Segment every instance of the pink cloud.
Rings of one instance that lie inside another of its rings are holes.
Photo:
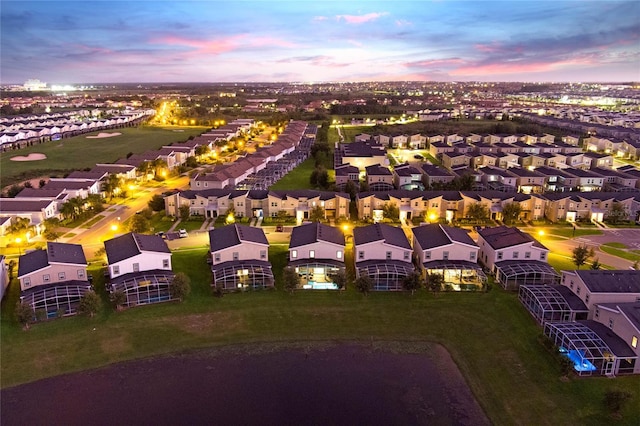
[[[403,65],[410,68],[419,68],[442,67],[451,66],[465,64],[466,62],[459,58],[446,58],[444,59],[424,60],[420,61],[408,62]]]
[[[376,20],[379,18],[389,14],[386,12],[373,12],[375,13],[370,13],[362,15],[337,15],[336,18],[338,21],[343,20],[350,24],[360,24]]]
[[[202,55],[205,54],[218,55],[229,52],[250,48],[269,46],[275,47],[290,48],[299,47],[295,43],[285,40],[267,36],[262,37],[248,34],[239,34],[237,35],[210,40],[181,37],[171,35],[158,38],[150,42],[157,44],[165,44],[171,46],[182,46],[194,49],[186,55],[190,56]]]
[[[586,56],[581,56],[569,60],[550,62],[541,62],[521,63],[517,62],[511,63],[507,62],[481,65],[472,65],[460,67],[450,71],[451,75],[463,76],[484,75],[507,74],[512,74],[536,72],[543,72],[555,70],[559,68],[574,66],[581,66],[596,65],[597,63],[592,57]]]
[[[239,45],[241,39],[245,37],[244,35],[239,35],[213,40],[208,40],[192,39],[175,36],[167,36],[152,40],[152,43],[160,44],[164,44],[172,46],[184,46],[194,48],[194,54],[212,54],[216,55],[235,50]]]

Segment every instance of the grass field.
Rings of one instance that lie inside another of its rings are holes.
[[[192,278],[192,292],[183,304],[171,303],[130,309],[122,312],[106,309],[94,319],[75,317],[38,324],[25,333],[12,318],[12,309],[19,293],[13,284],[2,306],[1,335],[1,382],[4,387],[64,373],[97,367],[119,361],[199,348],[259,342],[275,342],[286,346],[286,342],[343,341],[375,342],[378,347],[385,347],[385,341],[419,342],[428,341],[442,343],[451,353],[480,403],[494,424],[576,424],[591,425],[608,424],[611,420],[603,408],[602,399],[608,389],[623,389],[633,393],[618,424],[639,424],[640,414],[636,408],[640,402],[637,377],[595,378],[560,380],[559,368],[539,341],[541,330],[518,302],[516,294],[505,292],[495,287],[487,293],[433,295],[423,290],[413,296],[402,293],[375,293],[365,298],[350,287],[342,294],[330,291],[287,293],[282,290],[229,294],[217,299],[211,295],[209,270],[205,262],[206,249],[179,250],[173,254],[173,269],[186,272]],[[286,258],[286,246],[273,245],[268,253],[278,280]],[[101,270],[92,268],[97,289],[106,301]]]
[[[309,158],[296,167],[296,168],[286,175],[275,184],[270,187],[271,190],[281,190],[304,189],[315,189],[313,185],[310,182],[310,177],[315,167],[315,163],[313,158]]]
[[[629,250],[625,244],[614,242],[606,243],[600,246],[600,250],[612,255],[634,262],[640,262],[640,250]]]
[[[86,137],[100,132],[90,133],[63,140],[41,144],[14,151],[5,152],[0,155],[0,167],[3,186],[9,185],[23,179],[41,176],[48,176],[55,172],[77,170],[87,167],[92,167],[97,163],[109,163],[125,157],[129,152],[140,153],[167,145],[174,142],[185,141],[191,136],[196,136],[208,129],[204,127],[164,128],[152,126],[141,126],[133,128],[114,129],[109,132],[120,132],[123,135],[100,139],[88,139]],[[22,162],[10,161],[11,156],[25,156],[31,153],[41,153],[47,156],[46,160]]]

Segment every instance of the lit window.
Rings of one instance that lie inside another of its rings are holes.
[[[336,256],[338,259],[342,259],[343,254],[341,250],[339,250],[336,252]]]
[[[634,350],[637,346],[638,340],[637,336],[632,336],[631,345],[633,349],[634,347]]]
[[[309,253],[309,258],[315,258],[315,250],[310,250]]]
[[[44,274],[43,277],[43,281],[45,282],[49,282],[50,280],[50,275],[48,274]]]
[[[292,250],[291,253],[291,257],[293,258],[297,258],[297,250]]]

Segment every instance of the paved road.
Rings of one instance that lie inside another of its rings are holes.
[[[80,232],[75,236],[65,240],[61,238],[61,241],[83,245],[87,258],[92,258],[97,250],[103,247],[103,242],[115,236],[127,232],[121,226],[115,231],[111,229],[112,225],[117,224],[121,224],[136,213],[136,212],[147,208],[149,200],[156,194],[160,194],[171,188],[181,188],[187,186],[189,181],[187,176],[168,179],[164,182],[167,184],[160,187],[150,188],[144,188],[136,193],[123,204],[110,207],[101,214],[105,217],[94,225],[89,229],[76,228],[73,232]]]
[[[610,229],[602,230],[604,235],[592,235],[559,241],[552,240],[544,238],[540,238],[541,242],[550,249],[551,252],[566,256],[571,258],[573,249],[581,245],[585,245],[595,250],[595,257],[597,257],[600,263],[619,269],[629,269],[633,264],[633,262],[611,255],[600,250],[600,245],[610,242],[619,242],[624,244],[631,249],[640,249],[640,230],[636,229]]]

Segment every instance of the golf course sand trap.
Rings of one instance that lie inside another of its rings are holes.
[[[257,351],[253,345],[232,349],[212,349],[120,363],[99,369],[60,376],[1,390],[1,424],[38,424],[55,413],[56,423],[68,425],[161,424],[326,425],[399,425],[420,424],[489,426],[489,421],[477,402],[447,350],[440,345],[430,344],[418,353],[397,353],[380,341],[377,348],[358,344],[336,343],[320,347],[275,348]]]
[[[117,132],[107,133],[101,132],[97,135],[90,136],[86,136],[86,138],[95,139],[101,138],[105,138],[117,136],[121,135],[121,133]]]
[[[21,161],[19,162],[28,161],[36,161],[43,160],[47,158],[45,154],[39,153],[31,153],[26,156],[15,156],[10,158],[11,161]]]

